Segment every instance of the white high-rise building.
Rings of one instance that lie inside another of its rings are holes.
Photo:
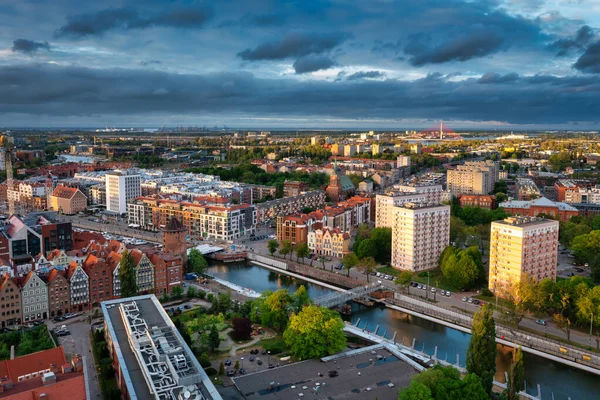
[[[450,206],[427,203],[407,203],[400,207],[393,207],[392,212],[393,223],[392,228],[392,266],[397,269],[416,272],[438,268],[439,257],[444,249],[450,244]]]
[[[376,197],[376,205],[375,209],[376,215],[376,227],[387,227],[391,228],[393,224],[392,213],[393,208],[409,202],[417,203],[426,201],[426,195],[418,193],[388,193],[390,194],[378,195]]]
[[[410,167],[411,165],[411,160],[410,156],[405,156],[401,155],[397,157],[397,166],[398,168],[403,167]]]
[[[134,174],[130,174],[126,171],[116,171],[105,174],[106,198],[106,203],[107,211],[110,211],[121,214],[127,213],[127,200],[141,196],[141,179],[140,175]]]

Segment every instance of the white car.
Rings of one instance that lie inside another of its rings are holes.
[[[431,290],[432,293],[435,293],[436,292],[436,288],[432,287]]]
[[[467,302],[467,298],[463,296],[462,299],[463,302]]]
[[[446,291],[445,294],[445,296],[450,297],[452,293],[450,291]]]

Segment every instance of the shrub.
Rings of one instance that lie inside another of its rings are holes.
[[[197,294],[197,296],[201,299],[205,299],[207,295],[207,293],[205,291],[201,290],[199,290]]]
[[[217,370],[215,368],[211,367],[207,368],[206,367],[205,371],[208,376],[213,376],[217,374]]]
[[[208,293],[210,294],[207,294],[206,299],[210,302],[212,303],[214,299],[214,295],[212,293]]]
[[[487,287],[482,289],[482,294],[483,296],[492,297],[493,295],[493,294]]]

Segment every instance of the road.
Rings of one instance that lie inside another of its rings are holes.
[[[104,232],[111,234],[131,237],[156,243],[161,243],[161,233],[142,230],[128,227],[127,223],[119,221],[119,222],[112,221],[107,224],[89,221],[87,216],[73,216],[61,215],[60,217],[61,221],[66,221],[71,222],[74,227],[89,230]]]

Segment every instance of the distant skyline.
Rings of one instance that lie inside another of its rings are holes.
[[[225,0],[217,2],[186,0],[110,0],[101,2],[21,0],[0,5],[0,127],[153,127],[180,125],[289,128],[403,129],[432,127],[441,121],[453,129],[535,130],[540,129],[584,130],[600,128],[600,0],[381,0],[359,1],[319,0]]]

